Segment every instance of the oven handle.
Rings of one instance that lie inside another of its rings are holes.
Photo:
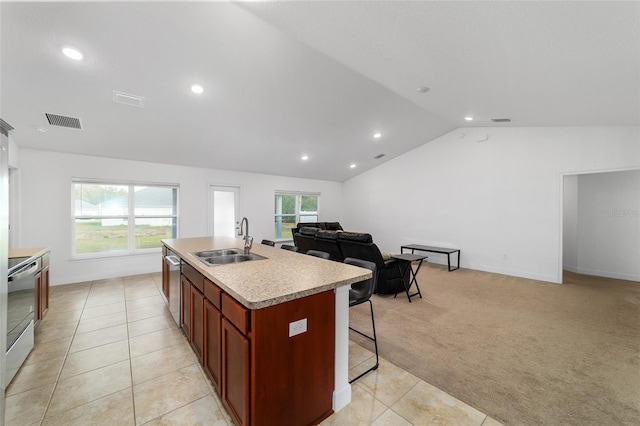
[[[18,280],[30,275],[34,275],[37,271],[39,268],[38,262],[34,262],[29,269],[20,271],[9,276],[8,279],[9,282]]]

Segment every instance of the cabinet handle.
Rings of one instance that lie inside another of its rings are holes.
[[[176,256],[165,256],[165,259],[173,266],[180,266],[180,259]]]

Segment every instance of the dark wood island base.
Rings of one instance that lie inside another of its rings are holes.
[[[189,264],[183,262],[181,270],[181,327],[209,378],[235,423],[241,425],[317,425],[332,414],[335,361],[335,292],[330,290],[259,309],[248,309]]]

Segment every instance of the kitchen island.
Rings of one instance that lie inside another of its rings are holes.
[[[299,425],[316,424],[350,402],[351,391],[348,381],[348,290],[350,285],[371,278],[369,270],[258,244],[250,250],[264,259],[214,266],[206,264],[191,254],[195,252],[243,247],[243,240],[227,237],[163,239],[164,246],[181,258],[181,306],[180,325],[234,421],[239,424],[278,424]],[[169,279],[166,259],[163,263],[163,282]]]

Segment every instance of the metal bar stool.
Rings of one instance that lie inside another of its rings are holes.
[[[284,244],[282,244],[281,247],[283,249],[295,252],[298,252],[298,248],[295,246]]]
[[[274,247],[275,246],[275,242],[270,240],[264,239],[261,241],[261,245],[262,244]]]
[[[366,335],[360,331],[355,329],[350,326],[350,329],[374,342],[376,361],[375,365],[362,373],[348,382],[351,384],[369,372],[375,370],[379,367],[379,358],[374,316],[372,303],[370,299],[376,287],[377,279],[377,273],[375,263],[359,259],[351,258],[345,258],[344,263],[368,269],[372,271],[372,278],[366,281],[354,284],[349,291],[349,308],[356,306],[365,302],[369,302],[371,314],[371,319],[373,332],[373,336]]]
[[[317,250],[308,250],[306,254],[324,259],[330,259],[330,255],[329,253]]]

